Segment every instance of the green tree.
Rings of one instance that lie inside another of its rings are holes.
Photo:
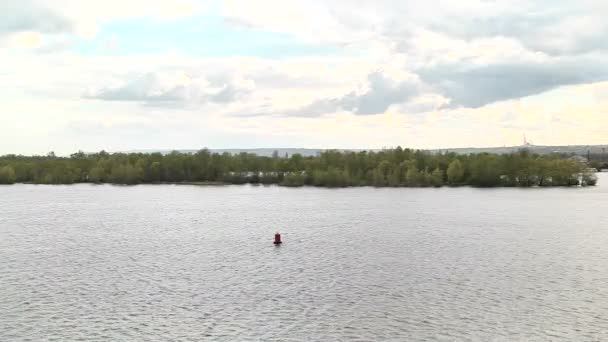
[[[146,175],[148,180],[151,182],[160,182],[161,180],[161,163],[157,161],[155,161],[150,164],[149,171],[150,172]]]
[[[195,181],[278,184],[286,186],[312,185],[328,187],[357,186],[440,186],[446,183],[453,185],[496,186],[555,186],[594,185],[597,181],[595,175],[585,172],[586,166],[566,155],[554,155],[538,156],[526,151],[502,155],[492,154],[473,154],[461,157],[453,153],[434,153],[398,148],[392,150],[347,152],[333,150],[325,151],[319,155],[305,157],[298,154],[282,157],[275,153],[273,157],[244,153],[235,154],[223,153],[213,153],[204,149],[193,154],[175,152],[165,155],[158,153],[88,153],[78,152],[66,157],[60,157],[51,153],[44,156],[22,156],[12,155],[0,156],[1,183],[28,182],[47,184],[69,184],[77,182],[107,182],[125,184]]]
[[[299,172],[292,172],[294,173],[290,173],[286,174],[281,184],[281,185],[291,187],[300,187],[304,185],[305,183],[305,177]]]
[[[105,170],[101,167],[97,166],[93,168],[92,168],[89,173],[89,181],[93,182],[94,183],[100,183],[104,181],[105,179]]]
[[[387,160],[382,160],[378,165],[374,173],[374,185],[377,186],[384,186],[388,185],[389,181],[389,176],[391,173],[392,167],[391,163]]]
[[[431,173],[430,178],[430,185],[437,187],[439,187],[443,185],[444,181],[444,173],[441,169],[437,168]]]
[[[140,183],[143,177],[143,170],[134,166],[130,164],[121,164],[123,165],[118,165],[112,168],[112,172],[110,176],[111,182],[118,184],[136,184]]]
[[[412,165],[408,167],[406,174],[406,184],[409,186],[420,186],[422,182],[422,178],[423,176],[415,165],[412,164]]]
[[[469,181],[471,185],[483,187],[490,187],[499,186],[501,183],[501,171],[498,165],[496,156],[488,154],[480,154],[470,163],[471,175]]]
[[[0,184],[14,184],[16,181],[16,175],[14,169],[10,166],[2,166],[4,167],[0,167]]]
[[[581,184],[584,186],[595,186],[597,182],[597,177],[594,172],[586,171],[582,174],[582,179]]]
[[[447,172],[448,183],[452,185],[457,185],[463,182],[464,174],[464,168],[460,160],[456,159],[450,163],[448,167]]]

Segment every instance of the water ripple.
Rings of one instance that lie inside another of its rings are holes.
[[[0,188],[0,341],[103,341],[130,340],[163,341],[395,341],[420,340],[453,341],[608,341],[608,231],[607,188],[538,190],[511,189],[482,190],[470,189],[291,189],[249,186],[209,187],[183,186],[46,186],[20,185]],[[279,247],[272,246],[272,235],[277,229],[283,232],[285,243]]]

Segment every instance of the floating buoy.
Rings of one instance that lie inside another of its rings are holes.
[[[281,236],[279,232],[277,232],[275,233],[274,244],[277,245],[278,245],[282,243],[281,238]]]

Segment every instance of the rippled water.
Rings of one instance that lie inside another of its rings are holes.
[[[343,340],[382,341],[438,340],[521,341],[608,341],[608,175],[603,174],[598,187],[571,189],[387,189],[359,188],[334,190],[310,188],[295,189],[255,186],[200,187],[194,186],[46,186],[20,185],[0,187],[0,340],[209,341],[338,341]],[[278,248],[271,244],[275,230],[282,231],[285,243]]]

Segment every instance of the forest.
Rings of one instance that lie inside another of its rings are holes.
[[[504,187],[593,186],[597,181],[595,174],[587,171],[587,166],[576,160],[560,155],[535,155],[524,149],[510,154],[491,154],[485,153],[465,155],[450,153],[435,153],[398,147],[379,151],[354,152],[331,150],[323,152],[316,156],[304,157],[298,154],[280,156],[275,152],[271,157],[245,153],[236,154],[222,153],[213,153],[206,149],[193,153],[108,153],[104,151],[93,153],[78,152],[66,157],[57,156],[52,152],[45,156],[32,156],[10,155],[0,156],[0,184],[26,183],[45,184],[104,183],[131,185],[145,183],[234,184],[275,184],[294,187],[301,186],[338,187],[361,186],[390,187],[434,187],[447,186]]]

